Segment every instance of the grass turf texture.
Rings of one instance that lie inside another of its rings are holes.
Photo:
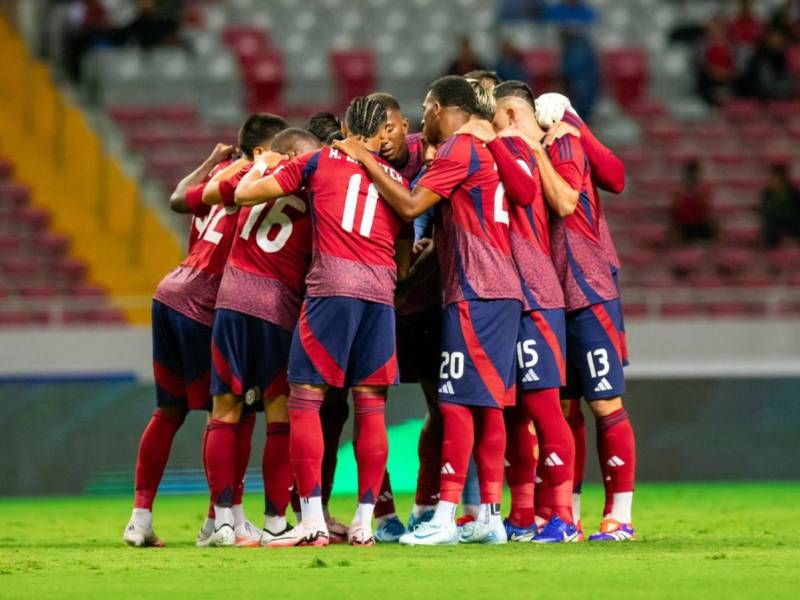
[[[395,546],[276,549],[198,549],[193,546],[194,536],[204,516],[205,504],[202,496],[160,498],[155,505],[155,526],[167,549],[136,549],[124,547],[120,537],[129,515],[131,498],[85,498],[1,499],[0,508],[4,517],[0,545],[0,598],[80,597],[85,598],[192,598],[205,597],[408,598],[654,598],[797,598],[800,593],[800,506],[800,484],[642,484],[637,491],[635,508],[638,542],[619,544],[578,544],[544,547],[531,544],[413,548]],[[591,486],[584,495],[584,523],[589,534],[598,521],[602,490]],[[355,499],[346,497],[333,500],[333,512],[344,522],[351,517]],[[253,494],[245,499],[248,516],[260,526],[261,499]],[[413,498],[398,497],[400,514],[406,516]]]

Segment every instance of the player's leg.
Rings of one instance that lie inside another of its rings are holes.
[[[427,413],[420,434],[418,445],[419,468],[417,482],[415,501],[408,523],[408,531],[413,531],[415,526],[432,518],[439,498],[443,425],[437,402],[436,388],[436,382],[424,379],[419,381],[424,393],[427,405]]]
[[[283,377],[281,387],[286,389],[268,391],[264,401],[267,435],[262,458],[262,470],[265,498],[264,525],[261,542],[264,546],[272,539],[286,533],[290,528],[286,519],[286,510],[289,504],[293,479],[289,448],[290,443],[288,405],[288,384]]]
[[[137,546],[163,546],[163,542],[154,533],[152,523],[152,507],[169,455],[174,437],[184,421],[189,408],[184,365],[185,357],[181,337],[201,338],[209,348],[210,334],[209,328],[188,319],[155,299],[152,304],[152,330],[154,377],[156,385],[157,408],[141,437],[137,458],[134,509],[122,538],[126,544]],[[206,379],[205,389],[201,391],[202,381],[194,392],[204,393],[207,401],[208,395],[208,384]],[[207,365],[210,356],[210,352],[205,352]]]
[[[290,458],[294,480],[300,499],[300,520],[294,529],[268,542],[268,546],[302,546],[307,545],[324,546],[330,542],[322,502],[322,462],[324,451],[324,441],[320,417],[320,411],[329,386],[343,388],[345,384],[345,372],[351,344],[357,329],[359,315],[354,313],[347,298],[322,297],[305,299],[292,341],[289,356],[289,370],[290,394],[288,404],[290,428]]]
[[[565,416],[570,429],[575,447],[575,457],[573,473],[572,510],[574,519],[579,531],[579,538],[583,540],[583,531],[581,519],[581,496],[586,460],[586,427],[580,399],[561,399],[562,412]],[[569,383],[570,375],[567,377]]]
[[[504,409],[507,436],[505,473],[511,496],[511,508],[505,524],[508,541],[528,542],[538,533],[535,522],[534,505],[534,488],[538,454],[537,439],[533,429],[532,421],[524,406],[518,405]]]
[[[357,510],[348,532],[348,540],[352,545],[374,545],[371,523],[382,484],[385,478],[388,453],[388,442],[385,419],[386,387],[398,383],[398,370],[395,337],[395,316],[393,307],[382,304],[362,301],[360,322],[351,347],[348,366],[348,382],[353,385],[352,392],[355,417],[354,447],[358,469],[359,493],[359,502]]]
[[[328,507],[334,481],[338,453],[342,431],[349,416],[349,406],[347,401],[349,394],[349,388],[328,388],[320,413],[324,443],[324,452],[322,466],[322,502],[331,543],[345,542],[347,538],[348,528],[331,514]]]
[[[635,478],[635,441],[632,426],[622,402],[625,387],[623,368],[627,361],[621,311],[619,299],[591,306],[578,312],[573,321],[573,331],[568,334],[574,336],[582,358],[577,364],[584,384],[584,394],[595,417],[597,431],[599,456],[606,494],[606,507],[600,530],[589,538],[595,541],[617,541],[633,539],[634,535],[631,510]]]
[[[461,497],[461,514],[457,521],[459,526],[464,525],[475,520],[480,512],[480,486],[477,465],[473,456],[470,461],[464,486]]]

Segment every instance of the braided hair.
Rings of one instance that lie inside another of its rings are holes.
[[[345,119],[347,127],[351,134],[358,135],[368,138],[374,137],[378,132],[381,126],[387,122],[387,108],[379,99],[367,97],[356,97],[351,102],[347,110]]]

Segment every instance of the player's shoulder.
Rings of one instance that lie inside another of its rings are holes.
[[[390,163],[378,154],[374,154],[375,159],[378,163],[387,173],[394,180],[408,187],[409,183],[404,176],[397,171]]]
[[[556,159],[562,162],[582,160],[583,155],[583,151],[580,140],[577,136],[570,134],[566,134],[553,142],[548,148],[548,152],[551,159]]]
[[[422,133],[411,133],[406,135],[406,143],[409,148],[414,148],[423,146],[423,137]]]
[[[445,140],[437,149],[436,158],[445,159],[463,160],[469,157],[478,140],[471,135],[465,134],[455,134]]]

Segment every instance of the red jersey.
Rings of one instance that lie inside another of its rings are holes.
[[[408,149],[409,155],[407,162],[403,167],[398,169],[398,172],[409,182],[413,181],[418,175],[425,165],[425,149],[421,133],[414,133],[406,136],[406,144]]]
[[[438,204],[436,240],[442,273],[445,305],[464,300],[491,299],[514,299],[522,301],[519,276],[511,254],[508,203],[493,158],[485,145],[472,136],[461,134],[453,136],[441,144],[430,167],[416,184],[430,190],[444,199]]]
[[[199,238],[204,229],[205,223],[204,219],[210,213],[211,206],[202,202],[202,198],[205,187],[208,182],[216,173],[232,164],[233,160],[227,159],[216,165],[204,179],[202,183],[188,188],[186,194],[186,205],[191,215],[188,243],[189,252]]]
[[[551,244],[553,260],[565,297],[567,311],[574,310],[616,298],[619,294],[615,278],[617,267],[611,260],[611,239],[593,182],[591,169],[579,139],[571,134],[559,139],[548,148],[549,157],[559,175],[580,194],[574,213],[564,218],[554,217],[551,224]]]
[[[185,260],[159,283],[154,298],[188,317],[208,326],[212,326],[217,293],[234,236],[237,219],[237,207],[212,206],[204,219],[196,217],[193,226],[197,233]]]
[[[305,187],[311,210],[312,240],[313,247],[311,265],[306,279],[307,295],[313,297],[346,296],[393,306],[396,283],[395,241],[402,226],[402,220],[382,197],[362,166],[334,148],[325,148],[296,158],[281,165],[273,172],[276,180],[287,194],[295,194]],[[404,178],[379,156],[375,158],[392,178],[408,186]]]
[[[511,200],[510,215],[510,231],[512,254],[521,277],[522,289],[526,302],[526,309],[534,310],[564,308],[564,296],[550,254],[549,219],[535,157],[525,141],[518,137],[499,137],[487,145],[497,164],[499,173],[507,194]]]
[[[285,196],[274,202],[241,208],[229,256],[217,297],[216,306],[254,316],[292,331],[296,324],[302,302],[304,282],[311,256],[311,230],[307,204],[303,196]],[[225,205],[231,203],[238,184],[252,166],[248,165],[233,177],[219,184]]]

